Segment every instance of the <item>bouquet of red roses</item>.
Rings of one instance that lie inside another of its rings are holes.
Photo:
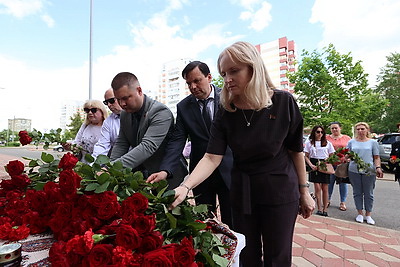
[[[338,165],[347,161],[350,160],[354,161],[357,165],[358,170],[361,171],[366,171],[370,168],[370,164],[365,163],[359,156],[356,152],[352,151],[351,151],[347,148],[343,147],[339,147],[333,154],[324,161],[321,161],[319,167],[322,168],[326,168],[326,164],[328,163],[334,165]]]
[[[52,246],[49,253],[49,259],[54,266],[222,266],[228,266],[226,246],[214,235],[210,226],[204,222],[209,216],[206,205],[191,206],[187,201],[171,211],[167,209],[174,199],[174,192],[166,190],[166,182],[147,184],[140,172],[132,173],[131,169],[122,167],[120,163],[111,164],[107,156],[100,156],[94,161],[89,154],[86,158],[91,162],[91,166],[78,161],[71,153],[65,154],[60,161],[49,154],[43,153],[41,159],[30,159],[27,172],[23,163],[19,161],[11,161],[5,167],[11,178],[0,181],[0,238],[12,241],[24,239],[30,234],[42,233],[51,230],[56,241]]]

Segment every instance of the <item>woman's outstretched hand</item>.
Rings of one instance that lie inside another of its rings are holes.
[[[173,203],[171,204],[169,208],[172,209],[173,209],[177,206],[184,201],[189,191],[188,189],[182,186],[179,186],[174,189],[175,193],[175,199]]]

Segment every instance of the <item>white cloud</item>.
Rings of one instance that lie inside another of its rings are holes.
[[[168,0],[169,4],[170,5],[166,8],[168,9],[175,10],[180,9],[184,6],[183,5],[188,3],[188,0]]]
[[[134,47],[122,46],[115,47],[113,54],[104,56],[96,60],[94,67],[94,88],[101,88],[102,92],[109,87],[112,79],[118,72],[127,71],[134,73],[138,78],[142,86],[145,93],[148,93],[150,90],[157,91],[159,78],[163,64],[175,59],[185,58],[198,59],[198,55],[203,51],[211,47],[223,47],[241,38],[243,36],[233,36],[223,31],[223,25],[217,24],[208,25],[192,33],[191,37],[187,38],[182,38],[180,26],[174,25],[168,25],[166,18],[157,14],[147,22],[137,26],[132,26],[132,33],[134,36]]]
[[[18,18],[22,18],[26,16],[38,13],[42,10],[44,1],[42,0],[0,0],[0,5],[4,5],[4,8],[0,9],[2,13],[4,13],[12,15]]]
[[[311,23],[321,23],[323,30],[323,39],[320,44],[320,48],[332,42],[340,52],[345,53],[351,52],[356,60],[362,60],[364,69],[370,74],[369,80],[371,85],[375,84],[376,76],[379,72],[379,68],[383,67],[386,62],[386,56],[395,51],[399,52],[400,36],[400,17],[398,13],[400,9],[400,1],[394,0],[382,0],[378,1],[370,0],[340,0],[332,1],[316,0],[315,4],[312,10]]]
[[[53,28],[55,24],[55,21],[48,15],[45,14],[41,16],[42,20],[46,23],[49,28]]]
[[[131,26],[131,32],[134,46],[115,46],[111,54],[95,58],[93,64],[92,95],[94,99],[102,99],[105,90],[109,88],[112,78],[121,71],[129,71],[137,75],[145,93],[157,90],[160,72],[163,64],[169,61],[184,58],[200,59],[210,64],[210,69],[214,67],[216,58],[210,59],[198,58],[200,53],[212,47],[222,48],[243,37],[229,32],[224,32],[224,24],[210,24],[193,31],[189,37],[184,37],[182,25],[171,25],[168,19],[168,15],[170,11],[169,7],[162,12],[154,15],[148,21]],[[60,103],[65,100],[84,100],[88,98],[88,61],[81,66],[69,69],[59,69],[53,70],[33,69],[17,59],[3,58],[0,53],[0,87],[7,88],[0,91],[0,98],[9,100],[4,104],[0,106],[0,129],[7,128],[7,119],[19,116],[32,118],[34,127],[40,130],[59,127]],[[185,23],[190,23],[190,17],[187,17]]]
[[[0,0],[0,14],[8,14],[21,19],[28,16],[35,15],[39,15],[46,24],[50,27],[54,27],[54,21],[49,15],[45,14],[43,10],[46,3],[48,3],[47,0]]]
[[[31,118],[34,127],[38,129],[59,128],[60,112],[60,105],[64,99],[84,99],[88,98],[87,87],[87,68],[84,67],[72,69],[42,70],[38,69],[33,69],[22,62],[17,60],[4,57],[0,55],[0,73],[2,73],[0,80],[0,85],[5,89],[0,91],[1,98],[6,100],[0,107],[0,129],[7,128],[7,120],[14,117]]]
[[[246,10],[241,13],[239,19],[246,21],[250,20],[250,24],[249,28],[258,31],[260,31],[267,27],[272,20],[272,17],[270,13],[272,6],[266,1],[261,2],[258,0],[241,0],[239,5],[243,6]],[[260,3],[262,7],[259,7]]]

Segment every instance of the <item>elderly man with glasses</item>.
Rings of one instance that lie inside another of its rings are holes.
[[[114,93],[112,87],[106,91],[104,95],[104,99],[103,103],[110,109],[112,113],[104,122],[102,126],[101,132],[101,136],[97,143],[95,144],[92,155],[95,158],[100,155],[105,155],[110,156],[112,148],[114,145],[119,133],[120,127],[120,116],[122,109],[114,97]]]

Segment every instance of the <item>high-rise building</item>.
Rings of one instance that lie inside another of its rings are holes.
[[[191,60],[186,58],[168,62],[163,65],[163,68],[160,76],[158,93],[155,95],[155,99],[164,104],[170,109],[176,118],[176,107],[177,103],[190,94],[188,87],[185,81],[181,75],[182,71],[187,64],[191,62]]]
[[[60,125],[60,129],[61,127],[63,133],[65,132],[66,128],[67,125],[70,124],[71,120],[70,119],[75,113],[79,112],[81,116],[82,119],[85,118],[85,114],[83,110],[83,106],[84,102],[80,101],[69,101],[62,104],[61,108]]]
[[[283,37],[276,40],[269,42],[256,45],[256,47],[260,53],[263,59],[266,66],[271,79],[274,85],[279,89],[291,92],[292,94],[294,91],[294,84],[290,83],[287,76],[288,72],[295,72],[297,69],[295,62],[296,58],[296,48],[294,40],[288,41],[287,37]]]

